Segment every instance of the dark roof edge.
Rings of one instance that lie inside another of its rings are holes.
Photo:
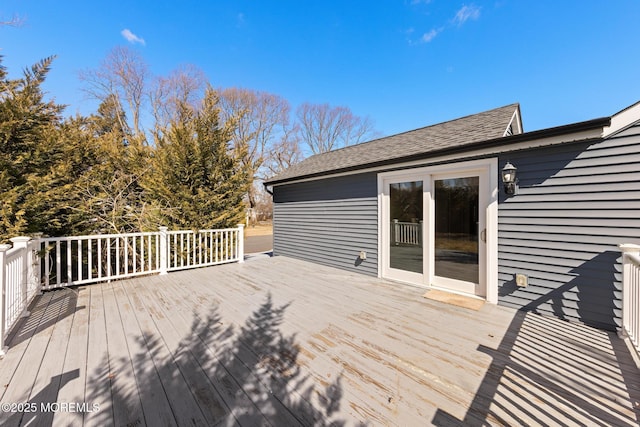
[[[496,138],[448,148],[403,157],[386,159],[382,161],[368,163],[326,171],[300,175],[273,181],[268,180],[263,183],[266,186],[276,185],[299,180],[317,178],[322,176],[331,175],[384,166],[416,160],[422,160],[438,156],[468,151],[473,149],[486,148],[523,142],[535,139],[547,138],[605,127],[610,125],[611,121],[611,117],[604,117],[596,119],[534,131],[503,137]]]

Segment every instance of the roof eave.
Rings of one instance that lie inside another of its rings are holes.
[[[409,161],[422,160],[439,156],[453,154],[484,148],[489,148],[497,146],[505,146],[525,142],[532,140],[554,137],[601,128],[611,125],[611,117],[603,117],[582,122],[513,135],[475,142],[463,145],[402,157],[386,159],[381,161],[367,163],[315,173],[299,175],[278,180],[265,181],[264,186],[270,186],[284,184],[290,182],[317,178],[325,176],[353,172],[358,170],[374,168],[401,163]]]

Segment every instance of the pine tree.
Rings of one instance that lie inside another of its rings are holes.
[[[57,178],[68,172],[59,170],[60,166],[73,167],[78,164],[63,164],[69,151],[60,145],[58,128],[63,107],[52,102],[44,100],[41,85],[50,69],[54,57],[48,57],[24,71],[24,76],[19,79],[8,79],[6,71],[0,64],[0,239],[4,240],[17,235],[38,232],[51,232],[60,228],[64,220],[58,217],[58,205],[44,202],[53,190],[52,185],[59,185]]]
[[[247,191],[250,180],[249,170],[240,162],[246,147],[231,148],[231,142],[235,123],[231,120],[221,124],[219,98],[215,91],[209,87],[206,92],[200,108],[196,109],[186,103],[181,105],[176,116],[165,132],[158,138],[153,160],[153,170],[146,179],[146,184],[162,211],[165,224],[178,229],[199,229],[233,227],[244,220],[244,207],[243,198]]]
[[[85,229],[87,234],[108,233],[120,233],[157,230],[158,219],[155,207],[142,185],[142,176],[151,168],[150,161],[151,148],[142,143],[127,130],[126,117],[113,97],[109,97],[100,104],[97,114],[91,116],[87,119],[89,131],[92,137],[92,144],[96,147],[95,156],[96,160],[95,164],[76,185],[76,194],[83,202],[77,209],[78,216],[83,219]]]

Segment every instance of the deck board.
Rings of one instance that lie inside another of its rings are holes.
[[[89,294],[88,330],[85,393],[85,402],[98,406],[99,410],[83,413],[83,419],[85,426],[101,426],[114,424],[110,377],[110,372],[104,307],[102,285],[86,286],[86,290]]]
[[[191,351],[189,344],[193,339],[191,325],[180,322],[178,316],[162,307],[162,304],[157,304],[162,298],[159,294],[159,289],[155,292],[148,289],[143,285],[136,288],[145,305],[156,314],[155,321],[157,328],[161,331],[166,345],[172,353],[169,366],[162,366],[160,371],[172,374],[176,367],[181,376],[162,376],[165,389],[174,388],[174,382],[180,382],[186,393],[182,400],[189,402],[189,407],[180,409],[185,415],[189,414],[190,420],[183,419],[179,424],[183,424],[188,421],[194,425],[213,425],[225,417],[228,412],[223,403],[221,398],[209,380]],[[175,364],[175,368],[171,365]]]
[[[154,364],[148,354],[149,352],[144,334],[136,317],[137,310],[134,311],[128,296],[122,286],[122,282],[114,282],[112,287],[124,327],[126,343],[129,350],[129,356],[132,362],[133,370],[137,384],[137,390],[144,390],[149,391],[139,394],[146,425],[168,426],[175,425],[175,419]]]
[[[60,306],[53,311],[57,313],[57,318],[52,327],[52,331],[33,386],[29,400],[39,406],[44,403],[51,402],[58,402],[58,390],[69,381],[79,376],[79,368],[72,368],[68,371],[63,370],[65,358],[67,351],[76,304],[76,295],[73,290],[65,289],[59,293],[60,299],[53,304]],[[43,413],[26,413],[21,423],[36,426],[48,426],[52,424],[55,412],[45,412]]]
[[[422,298],[425,290],[283,257],[244,262],[48,292],[36,299],[31,316],[20,323],[0,364],[1,402],[97,402],[99,411],[83,413],[0,414],[1,425],[136,425],[318,425],[331,423],[349,425],[507,425],[528,424],[637,425],[639,420],[640,374],[625,345],[615,334],[556,319],[487,304],[478,312]]]
[[[53,401],[62,402],[84,402],[87,370],[88,315],[89,297],[90,293],[84,288],[73,289],[74,294],[71,300],[75,299],[74,313],[70,315],[72,323],[62,372],[69,377],[59,388],[57,398]],[[81,412],[75,413],[59,411],[54,413],[53,425],[82,425],[84,414]]]
[[[194,300],[193,297],[197,291],[192,287],[192,292],[177,300],[170,300],[178,291],[170,280],[165,280],[162,287],[154,287],[155,292],[162,295],[162,301],[172,301],[165,306],[165,312],[176,321],[196,335],[199,340],[191,342],[190,349],[199,360],[200,365],[214,384],[227,385],[222,387],[216,387],[222,395],[226,405],[232,408],[234,418],[246,423],[257,424],[265,422],[268,415],[272,423],[279,426],[300,425],[300,423],[264,385],[250,368],[250,350],[242,345],[232,345],[233,334],[221,328],[216,305],[206,304],[209,308],[205,308],[204,303],[209,300],[200,293]],[[227,346],[237,351],[233,352],[226,349]],[[211,365],[217,366],[219,369],[211,369]],[[254,414],[256,419],[249,419]]]
[[[132,362],[132,355],[129,351],[125,336],[125,325],[120,315],[120,311],[113,290],[115,283],[102,284],[102,292],[105,316],[106,334],[108,349],[109,372],[108,377],[110,381],[113,409],[114,421],[115,425],[138,425],[145,424],[144,414]]]

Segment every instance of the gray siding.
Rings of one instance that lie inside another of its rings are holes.
[[[370,275],[377,275],[378,256],[377,249],[377,176],[374,172],[329,179],[277,186],[274,187],[274,255],[284,255]],[[361,262],[358,258],[360,251],[367,251],[367,259]]]
[[[517,195],[499,200],[499,304],[545,313],[607,329],[614,329],[619,326],[621,313],[621,272],[619,243],[640,243],[640,125],[631,128],[612,138],[590,143],[578,143],[519,152],[500,156],[500,169],[508,160],[518,168],[519,190]],[[529,287],[519,289],[515,284],[515,273],[527,274],[529,278]]]

